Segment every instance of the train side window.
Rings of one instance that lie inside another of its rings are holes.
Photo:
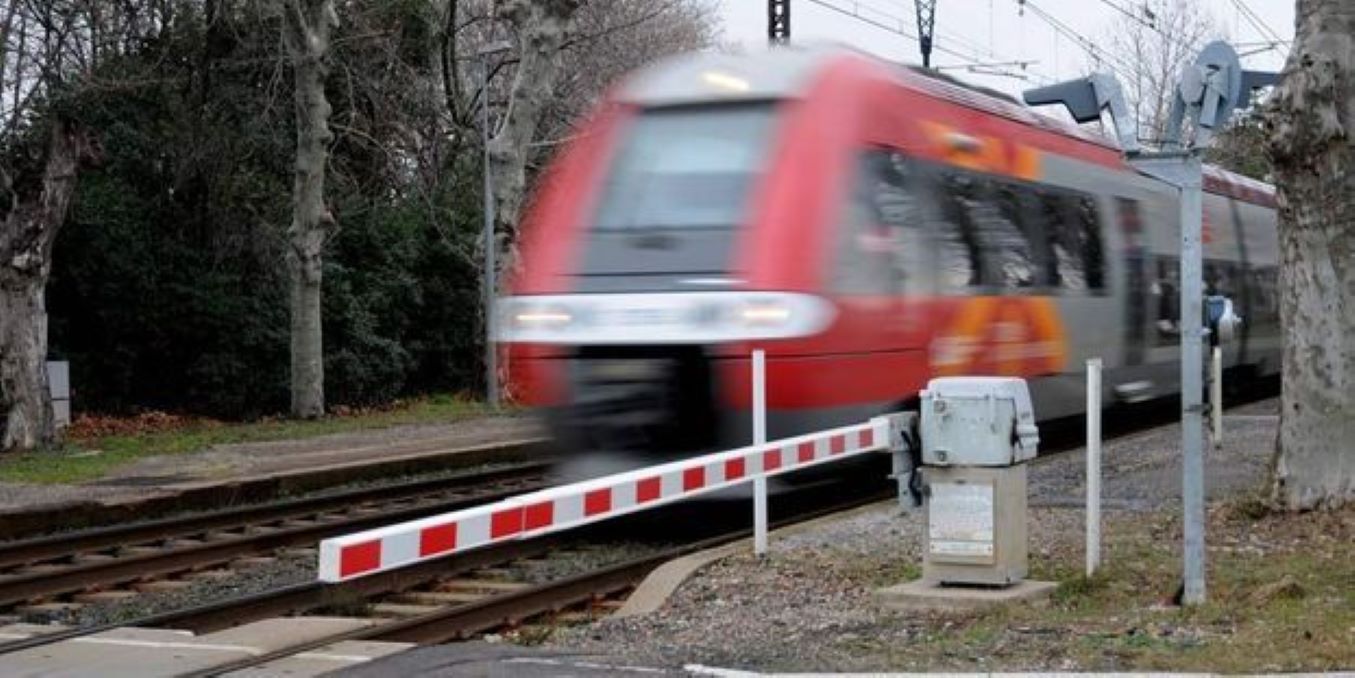
[[[1022,200],[1017,186],[965,173],[941,172],[938,183],[939,220],[934,230],[939,243],[942,275],[947,287],[983,286],[1010,289],[1032,287],[1036,281],[1038,268],[1029,237],[1022,223]]]
[[[1157,268],[1155,279],[1151,287],[1152,294],[1155,298],[1155,304],[1157,311],[1155,325],[1157,331],[1155,345],[1161,346],[1173,344],[1179,335],[1179,258],[1159,255],[1156,259]]]
[[[953,173],[940,173],[936,182],[937,217],[931,230],[937,243],[942,283],[945,288],[956,289],[980,285],[982,281],[982,260],[975,226],[970,216],[970,206],[979,202],[979,191],[976,182],[970,177]]]
[[[1044,227],[1049,253],[1047,283],[1067,291],[1081,292],[1104,289],[1104,262],[1099,221],[1095,200],[1090,196],[1078,196],[1049,192],[1039,192],[1039,214]]]
[[[1257,266],[1252,268],[1249,283],[1250,290],[1249,303],[1246,312],[1252,322],[1253,326],[1257,326],[1278,323],[1279,318],[1278,297],[1278,269],[1274,266]]]
[[[1103,290],[1105,286],[1105,270],[1104,249],[1101,237],[1101,229],[1098,207],[1095,198],[1089,195],[1082,195],[1077,202],[1076,221],[1079,252],[1085,266],[1087,286],[1093,290]]]
[[[840,292],[880,294],[892,293],[923,261],[923,243],[920,235],[921,213],[918,203],[915,170],[906,157],[897,152],[884,149],[872,149],[861,153],[848,202],[848,211],[838,249],[835,286]]]
[[[1048,244],[1049,256],[1046,281],[1050,286],[1073,291],[1084,291],[1088,289],[1085,265],[1078,253],[1076,238],[1072,237],[1076,228],[1072,219],[1073,208],[1072,201],[1065,195],[1040,191],[1038,200],[1039,210]]]
[[[976,221],[980,226],[980,241],[987,259],[993,263],[988,270],[994,276],[987,282],[1009,289],[1032,287],[1036,281],[1037,266],[1030,240],[1021,218],[1022,206],[1017,187],[1004,182],[992,182],[988,192],[989,204],[976,214]]]

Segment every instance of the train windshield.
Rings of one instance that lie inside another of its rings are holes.
[[[594,227],[601,230],[733,228],[742,220],[752,183],[764,168],[774,107],[769,103],[702,107],[690,107],[646,110],[633,124],[617,156],[602,195]]]

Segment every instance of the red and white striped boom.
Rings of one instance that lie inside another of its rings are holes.
[[[871,452],[893,451],[902,441],[903,414],[875,417],[868,422],[683,460],[533,492],[481,506],[324,540],[320,545],[318,578],[327,582],[339,582],[501,542],[539,536],[695,497],[763,477],[775,475]]]

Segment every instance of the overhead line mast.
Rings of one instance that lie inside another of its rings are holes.
[[[915,0],[915,7],[918,31],[918,38],[922,59],[923,68],[931,68],[931,55],[934,37],[935,15],[937,0]]]
[[[770,46],[779,46],[789,44],[791,33],[791,13],[790,0],[768,0],[768,41]]]

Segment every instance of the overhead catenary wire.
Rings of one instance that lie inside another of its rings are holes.
[[[847,8],[822,0],[806,0],[811,3],[852,18],[880,29],[897,34],[914,41],[918,41],[918,36],[905,28],[907,20],[901,16],[888,13],[869,3],[863,3],[856,0],[852,1],[853,8]],[[951,48],[938,45],[933,50],[945,53],[951,56],[969,61],[979,60],[972,55],[962,53]],[[885,19],[878,19],[861,12],[858,8],[865,8]]]
[[[1162,31],[1157,27],[1155,20],[1149,20],[1120,5],[1112,0],[1100,0],[1101,3],[1110,7],[1117,11],[1117,12],[1142,25],[1162,35]],[[1145,5],[1142,9],[1146,13],[1151,14]]]
[[[823,0],[805,0],[808,2],[842,15],[850,17],[878,29],[899,35],[915,42],[919,40],[918,36],[907,29],[908,20],[901,16],[890,13],[871,3],[851,0],[851,7],[846,7]],[[971,64],[980,64],[986,61],[981,54],[967,53],[942,44],[933,44],[933,50],[961,60],[961,66]],[[1009,77],[1007,73],[989,73],[987,74]],[[860,10],[867,9],[869,13]]]
[[[1257,31],[1263,39],[1268,39],[1277,42],[1285,42],[1277,32],[1270,28],[1268,24],[1257,15],[1250,8],[1243,0],[1230,0],[1242,15]]]
[[[1127,80],[1132,80],[1133,67],[1116,56],[1102,50],[1091,40],[1056,17],[1042,9],[1031,0],[1016,0],[1019,6],[1028,10],[1055,30],[1055,32],[1071,40],[1090,56],[1094,62],[1105,65],[1118,76]]]

